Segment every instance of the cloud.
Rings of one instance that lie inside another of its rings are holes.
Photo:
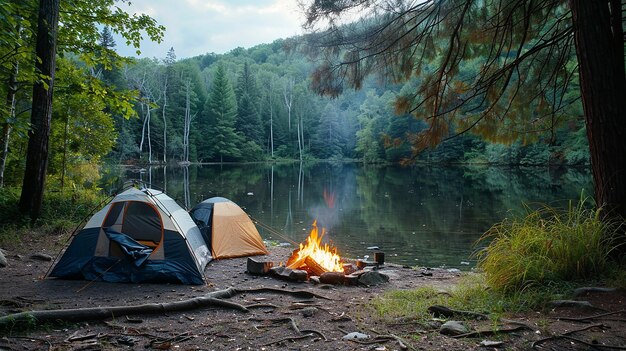
[[[247,48],[264,43],[270,43],[277,39],[301,34],[302,15],[298,9],[296,0],[240,0],[236,1],[194,0],[186,0],[182,2],[175,2],[168,0],[135,0],[130,7],[123,9],[130,13],[145,13],[156,19],[158,23],[165,26],[166,30],[163,42],[159,44],[143,40],[140,57],[164,57],[170,47],[174,48],[179,59],[212,52],[217,53],[225,53],[237,47]],[[119,45],[124,40],[117,40],[119,53],[126,56],[135,56],[135,49]]]

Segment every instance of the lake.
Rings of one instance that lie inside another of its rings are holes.
[[[402,264],[437,267],[442,266],[466,269],[475,265],[471,255],[477,249],[475,243],[493,224],[512,214],[522,213],[524,206],[536,207],[542,204],[565,206],[569,200],[577,201],[583,194],[592,194],[592,182],[590,172],[584,169],[564,168],[520,168],[452,166],[448,167],[416,166],[406,168],[393,166],[381,167],[351,163],[320,163],[308,164],[290,163],[286,164],[231,164],[178,167],[152,167],[140,173],[128,171],[113,178],[119,180],[140,179],[156,188],[164,190],[181,204],[188,208],[205,199],[216,196],[226,197],[240,205],[255,221],[263,238],[278,242],[302,242],[308,234],[312,224],[316,219],[319,226],[326,228],[325,240],[335,245],[341,255],[353,258],[374,257],[374,245],[384,252],[386,261]]]

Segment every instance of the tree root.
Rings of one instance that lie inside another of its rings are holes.
[[[288,295],[300,298],[308,299],[315,298],[323,299],[333,301],[333,299],[309,291],[303,290],[287,290],[275,288],[267,287],[262,287],[258,288],[242,289],[228,288],[236,290],[236,294],[243,293],[256,293],[267,292]]]
[[[479,320],[486,320],[491,319],[489,315],[477,312],[471,311],[454,310],[444,306],[440,305],[435,305],[428,307],[428,311],[432,314],[436,316],[441,316],[449,318],[451,317],[458,316],[466,318],[471,318]],[[523,322],[519,321],[501,318],[497,318],[496,321],[505,323],[518,325],[531,330],[535,329],[531,326],[530,326]]]
[[[567,335],[559,335],[553,337],[541,339],[536,341],[531,344],[531,347],[534,348],[539,344],[549,340],[558,339],[562,338],[579,343],[585,345],[594,349],[601,348],[613,349],[620,350],[626,350],[626,346],[612,345],[602,344],[590,343],[586,341]]]
[[[253,318],[248,319],[261,322],[269,322],[273,324],[288,322],[291,328],[298,334],[303,334],[295,337],[288,337],[268,343],[260,345],[258,346],[266,346],[280,343],[284,341],[295,340],[301,339],[312,336],[315,334],[321,337],[324,341],[328,341],[327,337],[319,331],[313,329],[301,330],[298,326],[296,322],[293,318],[289,317],[271,319]],[[257,329],[261,326],[253,326]]]
[[[536,348],[540,344],[550,340],[563,339],[561,338],[567,339],[595,348],[599,347],[600,348],[604,347],[605,348],[621,349],[626,350],[626,347],[597,344],[588,343],[585,341],[575,338],[571,337],[572,334],[579,332],[588,330],[593,328],[608,329],[607,325],[601,324],[594,324],[582,328],[569,331],[559,335],[555,335],[534,341],[531,345],[531,348]]]
[[[378,335],[374,338],[370,340],[365,340],[349,339],[349,341],[365,345],[378,344],[387,342],[392,340],[397,342],[400,349],[405,350],[409,349],[412,350],[416,350],[401,338],[393,334],[386,334],[384,335]]]
[[[279,307],[279,306],[269,303],[264,303],[262,304],[255,304],[247,305],[244,307],[248,309],[261,308],[273,308],[278,309]]]
[[[307,291],[294,291],[271,288],[238,289],[231,287],[226,289],[215,291],[202,296],[174,302],[146,304],[126,306],[116,306],[68,309],[46,310],[37,310],[17,313],[0,317],[0,330],[7,328],[27,328],[39,324],[62,322],[74,323],[95,320],[103,320],[122,316],[150,314],[165,314],[171,312],[191,310],[207,307],[220,307],[234,309],[243,312],[249,312],[249,308],[236,303],[223,300],[239,294],[265,292],[289,295],[299,298],[319,298],[329,300],[329,298]]]
[[[465,338],[482,337],[491,336],[499,334],[515,332],[523,330],[527,330],[529,329],[526,325],[522,325],[512,328],[507,328],[491,330],[480,330],[452,336],[454,338]]]
[[[278,340],[259,345],[260,346],[262,347],[280,343],[286,341],[293,341],[307,338],[313,336],[313,334],[304,334],[306,335],[296,336],[286,337]]]
[[[485,320],[489,319],[488,315],[481,313],[470,311],[455,310],[441,305],[434,305],[429,307],[428,306],[428,311],[432,314],[436,316],[450,317],[457,316],[461,316],[466,318],[483,319]]]
[[[553,317],[551,318],[566,321],[570,321],[587,323],[592,321],[592,320],[607,316],[623,313],[626,313],[626,310],[622,309],[617,311],[598,314],[590,316],[584,317]]]

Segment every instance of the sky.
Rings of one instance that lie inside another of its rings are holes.
[[[169,49],[173,46],[178,60],[212,52],[221,54],[238,47],[249,48],[259,44],[270,43],[279,38],[286,38],[304,33],[301,28],[304,18],[297,5],[298,1],[292,0],[134,0],[131,6],[120,3],[120,8],[131,14],[142,13],[149,15],[166,28],[163,41],[159,44],[144,40],[141,45],[141,55],[137,56],[135,48],[126,46],[124,41],[119,35],[115,36],[117,53],[124,56],[155,58],[164,58]]]

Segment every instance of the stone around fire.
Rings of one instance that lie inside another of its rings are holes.
[[[377,271],[368,271],[360,275],[358,280],[359,284],[369,286],[377,285],[385,283],[389,281],[389,276],[388,276]]]

